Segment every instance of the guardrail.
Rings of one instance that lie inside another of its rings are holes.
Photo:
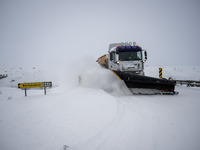
[[[187,85],[187,87],[200,87],[200,81],[190,80],[173,80],[176,81],[177,86],[178,85]]]
[[[8,75],[6,74],[0,74],[0,79],[6,78]]]

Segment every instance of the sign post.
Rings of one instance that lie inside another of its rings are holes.
[[[25,91],[25,96],[27,96],[27,88],[44,88],[44,95],[46,95],[46,88],[48,87],[52,87],[52,82],[37,82],[33,83],[20,83],[18,84],[18,88],[24,89]]]
[[[44,93],[46,96],[46,86],[44,86]]]
[[[25,87],[25,98],[27,95],[27,91]]]

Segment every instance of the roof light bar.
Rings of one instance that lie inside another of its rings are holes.
[[[122,42],[117,46],[137,46],[137,45],[140,46],[138,44],[136,45],[136,42],[124,42],[126,43]]]

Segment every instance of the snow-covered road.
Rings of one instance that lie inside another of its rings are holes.
[[[200,111],[200,88],[176,87],[176,91],[178,91],[180,95],[142,95],[132,95],[125,90],[116,89],[119,85],[123,87],[122,83],[116,83],[114,77],[112,80],[115,84],[102,89],[108,80],[110,80],[111,74],[103,71],[98,72],[99,76],[89,78],[83,78],[83,85],[73,84],[68,80],[58,79],[70,83],[67,87],[58,84],[61,82],[57,80],[52,83],[56,84],[52,89],[48,90],[45,97],[42,90],[28,90],[28,97],[24,97],[24,91],[17,89],[17,83],[21,81],[23,76],[31,80],[40,74],[39,78],[43,78],[40,71],[34,70],[29,71],[20,78],[21,71],[17,70],[14,75],[10,75],[7,79],[0,80],[0,149],[5,150],[28,150],[63,150],[66,144],[66,149],[77,150],[131,150],[135,149],[142,150],[170,150],[200,150],[200,116],[199,118]],[[106,73],[108,78],[102,81],[99,77]],[[198,77],[199,69],[196,69],[195,77]],[[172,69],[179,77],[177,71],[182,69]],[[88,73],[92,76],[92,71]],[[13,78],[15,81],[11,82]]]
[[[200,95],[200,90],[196,89],[178,88],[181,93],[186,93],[176,96],[122,96],[116,97],[117,108],[117,112],[115,117],[113,121],[106,126],[103,131],[101,129],[97,137],[96,137],[84,146],[78,147],[78,149],[85,147],[85,149],[89,149],[114,150],[118,149],[120,150],[124,149],[128,150],[137,149],[146,150],[150,149],[153,150],[160,149],[164,150],[173,149],[183,150],[189,149],[198,150],[200,147],[199,138],[200,140],[199,128],[200,130],[200,118],[198,114],[200,113],[200,103],[197,95]],[[196,98],[191,98],[191,95],[196,95]]]

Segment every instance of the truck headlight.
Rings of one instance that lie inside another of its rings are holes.
[[[147,62],[145,61],[147,60],[142,60],[143,63]]]

